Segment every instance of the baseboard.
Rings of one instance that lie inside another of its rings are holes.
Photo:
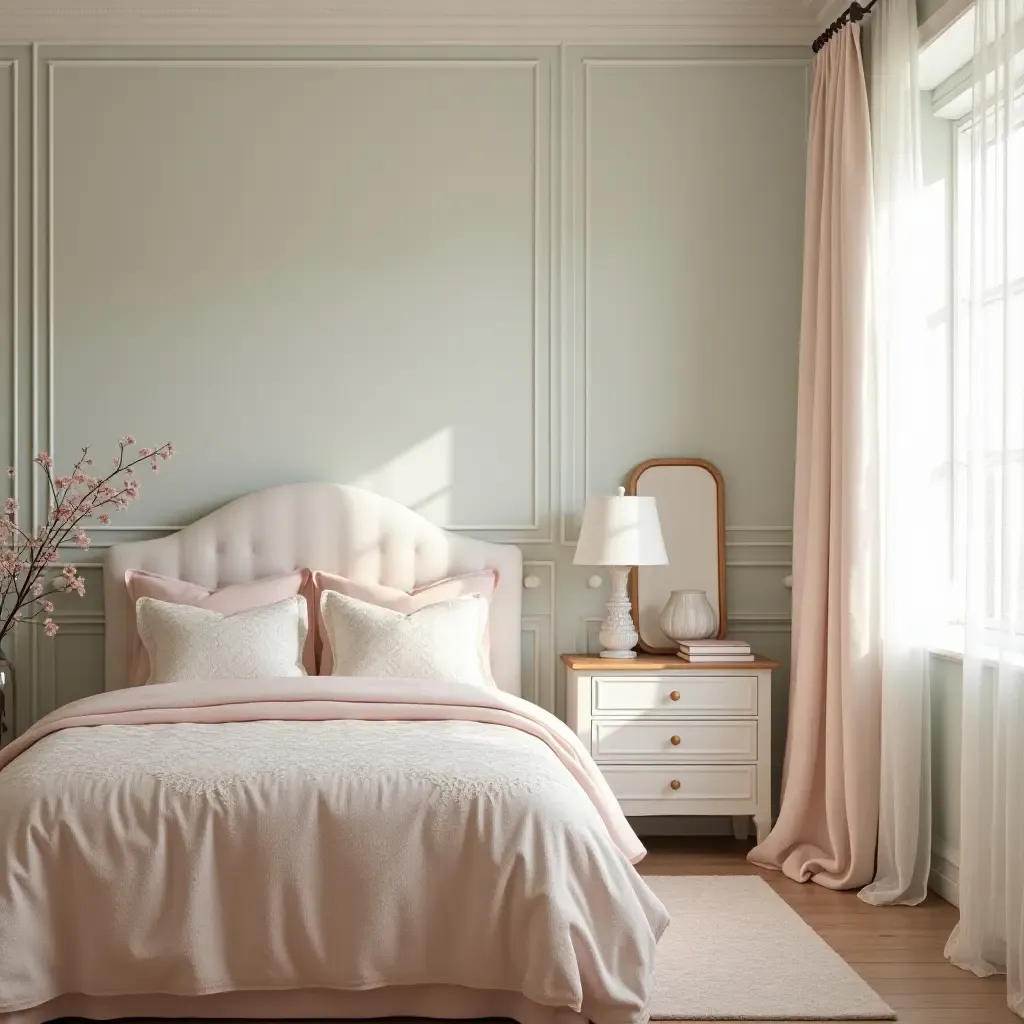
[[[933,840],[929,886],[936,893],[954,906],[959,907],[959,863],[958,852],[940,841]]]

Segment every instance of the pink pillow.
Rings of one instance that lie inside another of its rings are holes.
[[[316,615],[316,641],[320,675],[330,675],[333,668],[333,654],[329,644],[322,639],[327,636],[321,613],[321,596],[324,591],[334,591],[355,599],[407,614],[429,605],[466,596],[482,596],[490,603],[498,584],[499,576],[497,570],[490,569],[455,577],[447,578],[418,587],[411,593],[379,584],[357,582],[348,578],[319,571],[313,573]],[[484,665],[490,670],[490,652],[489,629],[485,628],[481,643],[481,653]]]
[[[303,596],[307,602],[308,630],[303,652],[303,665],[308,675],[316,674],[316,617],[311,570],[303,569],[286,575],[233,585],[214,591],[185,581],[139,570],[128,570],[125,574],[125,583],[134,611],[135,601],[144,596],[167,602],[193,606],[227,615],[275,603],[293,596]],[[134,638],[131,669],[129,677],[130,685],[143,685],[150,677],[150,664],[146,650],[136,631]]]

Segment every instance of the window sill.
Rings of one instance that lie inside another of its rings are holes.
[[[962,664],[965,658],[965,631],[963,626],[950,626],[945,630],[940,632],[927,646],[928,653],[933,657]],[[1021,637],[1021,647],[1015,650],[1000,649],[996,644],[985,648],[981,660],[986,664],[992,665],[1007,664],[1024,669],[1024,637]]]

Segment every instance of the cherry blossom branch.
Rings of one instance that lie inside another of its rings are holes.
[[[18,503],[12,498],[7,499],[0,522],[0,577],[4,581],[0,599],[0,642],[17,621],[39,625],[38,617],[53,610],[50,596],[72,590],[83,597],[86,584],[73,565],[65,566],[60,576],[54,577],[48,590],[40,578],[73,533],[77,547],[88,548],[91,542],[83,523],[92,518],[106,524],[110,521],[109,511],[122,511],[138,497],[140,486],[134,468],[147,461],[154,472],[175,452],[170,442],[156,449],[139,448],[136,457],[126,456],[126,450],[135,445],[135,439],[128,435],[120,439],[112,470],[104,476],[96,477],[87,474],[84,468],[93,464],[88,447],[82,448],[69,476],[54,476],[52,456],[42,451],[33,461],[43,469],[53,503],[45,523],[33,537],[17,524]],[[54,635],[59,627],[50,617],[42,623],[48,635]],[[129,478],[123,487],[110,483],[122,475]],[[38,608],[26,616],[25,609],[34,605]],[[76,487],[85,487],[83,491],[75,493]],[[13,467],[7,475],[15,476]]]

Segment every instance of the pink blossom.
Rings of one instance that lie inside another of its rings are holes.
[[[173,457],[176,452],[173,443],[167,442],[165,446],[166,455],[163,457],[168,458]]]
[[[13,498],[9,498],[5,500],[4,509],[5,513],[13,519],[16,515],[19,508],[19,503]]]
[[[74,541],[77,547],[81,549],[88,549],[91,545],[91,539],[85,531],[78,531],[75,536]]]
[[[127,447],[131,446],[135,444],[136,440],[134,436],[129,434],[125,436],[120,439],[119,444],[123,447]]]
[[[36,581],[33,585],[31,593],[33,598],[37,598],[41,596],[45,587],[41,581]]]
[[[54,481],[54,486],[58,489],[63,489],[69,487],[72,482],[72,478],[68,476],[59,476]]]
[[[73,474],[73,481],[77,484],[82,484],[86,483],[87,477],[80,469]]]
[[[84,464],[89,466],[93,465],[94,460],[91,458],[87,458],[85,459],[84,460]]]
[[[35,460],[38,464],[48,471],[52,469],[53,463],[52,457],[46,452],[40,452],[37,456]]]
[[[54,605],[52,601],[48,600],[44,600],[42,603],[43,611],[48,614],[54,612]]]
[[[75,579],[77,575],[77,571],[75,566],[69,564],[62,569],[62,576],[69,581]]]
[[[130,476],[134,475],[135,471],[134,467],[130,466],[125,468],[125,473]]]
[[[151,462],[150,467],[153,472],[158,472],[160,467],[158,461],[155,460]]]
[[[47,618],[44,623],[44,631],[48,637],[53,637],[58,632],[59,628],[52,618]]]
[[[102,514],[98,516],[99,521],[105,525],[108,525],[110,522],[110,516],[106,514]]]
[[[140,448],[138,453],[141,458],[146,458],[152,455],[153,453],[151,449],[144,447]]]

